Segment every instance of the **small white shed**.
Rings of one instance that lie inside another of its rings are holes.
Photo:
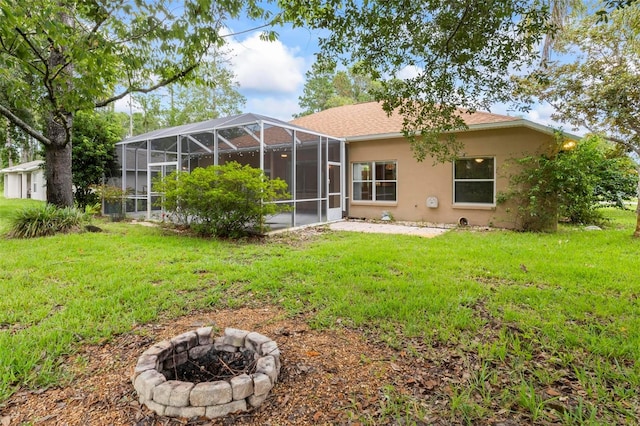
[[[46,201],[46,193],[44,171],[43,166],[44,160],[38,160],[16,165],[8,168],[0,169],[0,174],[4,174],[4,198],[30,198],[38,200]]]

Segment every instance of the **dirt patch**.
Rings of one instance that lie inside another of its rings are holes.
[[[396,355],[389,348],[369,343],[357,332],[341,329],[318,332],[309,328],[303,318],[286,318],[283,312],[275,308],[244,309],[202,312],[158,324],[141,326],[102,345],[85,347],[66,362],[76,375],[70,386],[16,393],[2,408],[0,417],[12,426],[29,422],[40,425],[133,425],[226,424],[342,424],[350,422],[354,412],[376,411],[384,397],[381,391],[396,372],[391,366],[399,367],[390,360]],[[229,327],[254,330],[276,340],[281,350],[283,364],[280,380],[262,406],[252,412],[213,422],[203,419],[182,420],[158,417],[139,403],[129,379],[138,356],[153,343],[205,325],[213,325],[222,329]]]
[[[458,425],[471,423],[479,425],[560,424],[564,413],[575,411],[587,394],[572,371],[554,365],[551,355],[541,350],[534,351],[534,357],[523,364],[510,359],[516,356],[511,349],[505,354],[506,362],[480,359],[479,354],[453,342],[424,341],[420,339],[405,339],[406,348],[396,350],[372,341],[356,330],[341,328],[319,331],[310,329],[304,317],[289,318],[276,307],[198,312],[176,319],[138,327],[101,345],[87,346],[64,362],[74,374],[73,382],[55,388],[19,391],[0,407],[0,426],[23,425],[134,425],[138,426],[219,425],[393,425],[404,424],[427,425]],[[281,352],[282,368],[279,380],[264,403],[252,411],[212,421],[203,418],[183,419],[159,417],[139,403],[130,379],[139,355],[154,343],[209,324],[221,331],[227,327],[256,331],[276,341]],[[554,382],[535,387],[536,397],[545,399],[544,418],[533,419],[529,411],[515,400],[502,401],[503,390],[511,389],[527,377],[531,383],[534,372],[545,370],[556,375]],[[521,335],[519,341],[527,344],[526,338],[517,328],[495,321],[480,301],[473,307],[486,321],[474,343],[493,342],[501,331]],[[609,424],[626,424],[630,418],[607,411],[603,413]],[[621,401],[637,413],[638,400]]]
[[[412,235],[431,238],[441,235],[450,229],[442,227],[436,227],[418,226],[415,224],[402,223],[404,224],[388,223],[383,223],[367,221],[351,220],[332,223],[329,226],[330,229],[336,231],[345,231],[369,233],[396,234]]]

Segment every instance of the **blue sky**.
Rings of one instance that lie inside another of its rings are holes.
[[[298,104],[305,82],[305,74],[315,61],[315,53],[319,50],[318,41],[321,35],[321,31],[288,26],[275,28],[279,36],[277,41],[271,42],[260,40],[260,31],[246,31],[259,26],[264,23],[246,20],[236,20],[227,23],[227,31],[233,35],[225,37],[230,55],[230,66],[236,75],[240,92],[246,97],[245,112],[258,113],[287,121],[291,119],[293,114],[300,112]],[[572,129],[552,121],[550,117],[553,111],[550,105],[537,105],[530,111],[526,113],[510,111],[508,105],[495,105],[490,112],[519,116],[539,123],[553,126],[571,132]],[[123,101],[118,110],[128,110]]]
[[[228,39],[232,54],[231,61],[241,92],[248,100],[244,109],[248,112],[258,113],[289,121],[294,113],[299,112],[298,99],[303,90],[305,74],[315,61],[314,53],[318,52],[318,39],[322,33],[302,28],[278,28],[279,39],[275,42],[260,41],[258,32],[245,33]],[[508,105],[495,105],[490,112],[524,117],[541,124],[545,124],[571,132],[571,129],[550,119],[554,109],[549,105],[535,105],[534,109],[526,113],[510,111]],[[233,22],[229,26],[230,32],[237,32],[250,28],[251,22]]]
[[[231,64],[242,93],[247,99],[245,109],[248,112],[258,113],[289,121],[295,113],[299,112],[298,99],[302,94],[305,81],[305,74],[316,60],[314,55],[318,50],[318,43],[320,32],[302,28],[292,28],[288,26],[277,28],[278,40],[274,42],[262,41],[259,37],[259,32],[249,32],[227,39],[231,55]],[[228,25],[230,32],[236,33],[256,24],[249,22],[233,22]]]

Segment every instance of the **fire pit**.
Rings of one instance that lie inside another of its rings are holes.
[[[226,416],[231,413],[248,410],[260,406],[276,382],[280,369],[280,353],[276,343],[262,334],[230,328],[225,329],[224,335],[213,339],[211,327],[204,327],[155,344],[144,352],[139,358],[133,374],[132,381],[141,403],[160,416],[192,418],[205,416],[210,419]]]

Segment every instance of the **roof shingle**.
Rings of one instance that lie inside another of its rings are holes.
[[[342,106],[328,109],[292,120],[291,124],[334,136],[344,138],[385,134],[396,134],[402,132],[403,122],[402,116],[398,114],[387,115],[379,102],[369,102]],[[464,114],[463,118],[468,126],[474,125],[516,121],[520,120],[519,118],[485,112],[479,111],[472,114]]]

